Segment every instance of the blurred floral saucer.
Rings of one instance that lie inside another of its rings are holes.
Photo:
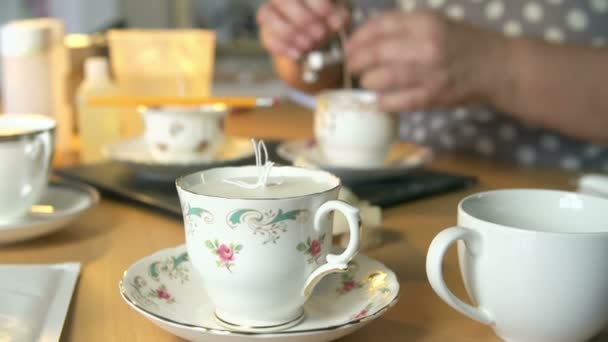
[[[279,332],[265,333],[247,333],[232,331],[218,324],[214,317],[214,307],[205,294],[201,280],[189,261],[186,247],[183,245],[178,247],[159,251],[136,262],[125,273],[119,287],[122,296],[129,306],[161,328],[173,334],[191,341],[226,342],[247,342],[262,339],[285,342],[318,342],[331,341],[352,333],[383,314],[398,301],[399,283],[394,273],[381,263],[363,255],[359,255],[352,261],[348,272],[328,276],[319,283],[305,306],[306,317],[301,323],[293,327]]]
[[[5,244],[18,242],[46,235],[65,227],[96,205],[99,201],[99,193],[93,188],[83,184],[72,182],[61,181],[59,182],[50,182],[41,199],[30,210],[29,214],[21,218],[8,222],[0,222],[0,244]]]
[[[319,168],[332,173],[339,177],[346,183],[352,184],[396,177],[401,176],[411,171],[423,167],[432,161],[433,154],[430,148],[404,143],[398,143],[393,146],[386,159],[384,165],[379,166],[359,167],[350,167],[335,165],[329,160],[326,159],[318,145],[314,141],[308,140],[296,140],[282,143],[278,148],[277,152],[280,157],[289,161],[298,166],[312,168]]]
[[[245,138],[231,137],[226,137],[224,142],[213,157],[205,159],[199,159],[167,162],[158,160],[152,157],[147,144],[143,137],[140,137],[122,141],[104,146],[102,153],[109,159],[116,162],[124,164],[139,174],[147,178],[151,178],[173,182],[177,178],[186,174],[214,167],[236,165],[240,165],[250,160],[253,156],[253,152],[250,140]]]

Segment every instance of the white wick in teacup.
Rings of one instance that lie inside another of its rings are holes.
[[[223,182],[247,189],[255,189],[282,184],[283,180],[281,179],[274,182],[270,181],[270,175],[272,168],[275,164],[274,162],[270,161],[267,148],[263,140],[256,143],[255,139],[251,140],[253,146],[256,162],[259,172],[257,182],[253,183],[249,183],[239,180],[224,179]]]

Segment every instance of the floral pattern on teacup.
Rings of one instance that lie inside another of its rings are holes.
[[[362,281],[362,286],[367,288],[367,297],[369,301],[365,308],[361,310],[358,314],[352,317],[353,320],[359,320],[371,316],[391,302],[395,296],[395,292],[399,289],[393,288],[394,284],[388,281],[389,277],[389,274],[383,271],[378,270],[369,273]],[[359,268],[356,264],[352,267]],[[348,268],[351,268],[350,263]]]
[[[179,321],[184,318],[179,315],[184,312],[191,312],[200,306],[212,306],[204,294],[204,299],[198,301],[192,299],[191,294],[197,293],[202,285],[199,278],[194,277],[185,281],[177,274],[194,274],[194,269],[185,246],[181,246],[176,249],[164,250],[130,267],[123,278],[123,288],[127,298],[141,308],[153,314]],[[352,290],[347,296],[343,296],[331,289],[337,289],[343,287],[343,279],[341,274],[331,275],[323,280],[331,291],[320,291],[313,295],[308,303],[313,308],[311,312],[316,312],[316,308],[324,308],[327,304],[342,308],[337,313],[336,321],[339,325],[372,318],[379,312],[387,309],[395,300],[399,291],[399,284],[394,274],[378,263],[372,263],[364,257],[360,255],[356,261],[351,261],[347,272],[355,275],[363,284],[362,290]],[[192,325],[200,324],[206,326],[215,322],[212,315],[205,321],[184,320],[184,323]],[[238,260],[239,254],[232,255],[234,262]],[[232,271],[238,271],[238,264]],[[230,258],[229,253],[223,257]],[[229,248],[229,244],[223,243]],[[218,247],[222,245],[218,242]]]
[[[148,296],[154,298],[163,300],[167,303],[170,304],[174,304],[175,300],[171,294],[167,290],[166,286],[161,284],[156,290],[152,289],[148,292]]]
[[[308,238],[306,242],[302,242],[297,245],[296,248],[298,251],[303,253],[309,256],[308,260],[308,264],[317,264],[317,265],[321,263],[320,258],[326,235],[324,234],[317,239]]]
[[[354,320],[358,320],[363,318],[367,316],[372,308],[373,304],[371,303],[370,303],[363,309],[360,312],[351,318]]]
[[[203,208],[197,207],[193,207],[187,203],[186,203],[183,208],[183,212],[185,217],[191,218],[196,217],[201,219],[206,223],[212,223],[214,219],[214,218],[213,214],[209,211]]]
[[[168,144],[164,142],[158,142],[155,144],[157,149],[162,152],[166,152],[168,149]]]
[[[218,268],[225,268],[231,273],[233,273],[231,268],[235,266],[236,255],[243,249],[243,245],[239,244],[229,243],[231,244],[220,243],[217,239],[214,241],[207,240],[205,243],[206,247],[215,255],[219,258],[216,262]]]
[[[194,234],[196,230],[199,226],[199,222],[201,221],[207,224],[213,223],[214,219],[214,215],[209,211],[203,208],[198,207],[194,207],[187,203],[185,203],[182,209],[184,220],[186,227],[186,233],[190,236]]]
[[[240,224],[245,224],[252,230],[254,235],[266,237],[262,244],[272,243],[276,244],[280,238],[281,234],[287,232],[287,221],[293,221],[303,223],[308,222],[311,213],[307,210],[298,210],[284,211],[280,209],[276,211],[272,209],[263,212],[255,209],[237,209],[228,214],[226,221],[229,227],[236,229]]]
[[[164,284],[160,284],[157,288],[148,288],[148,285],[145,279],[141,276],[136,276],[131,284],[130,284],[133,291],[131,291],[131,296],[139,301],[147,307],[153,307],[157,309],[158,305],[154,300],[160,300],[168,304],[174,304],[176,301],[174,297],[170,294],[167,288]]]
[[[171,256],[164,259],[152,262],[147,267],[149,279],[154,281],[160,283],[158,287],[154,288],[148,288],[148,283],[143,276],[136,276],[130,285],[133,290],[131,295],[139,300],[147,306],[156,307],[158,306],[152,299],[162,300],[168,304],[175,304],[175,298],[171,295],[166,286],[161,280],[161,276],[165,276],[170,280],[179,280],[182,285],[190,280],[189,275],[190,269],[189,264],[189,257],[186,251],[176,256]]]
[[[389,288],[385,282],[380,287],[374,286],[374,282],[373,278],[368,278],[367,282],[369,283],[369,291],[372,295],[369,302],[364,309],[363,309],[357,314],[352,317],[352,320],[357,320],[365,318],[370,316],[374,314],[379,310],[389,304],[392,298],[394,298],[393,289]],[[384,273],[377,272],[381,274],[386,274]]]
[[[364,283],[356,280],[354,275],[350,273],[345,273],[341,275],[342,279],[341,287],[337,288],[336,291],[339,295],[344,295],[358,289],[362,288],[364,285]]]
[[[202,153],[206,151],[210,145],[208,141],[204,140],[202,141],[200,141],[196,146],[194,150],[194,152]]]
[[[171,279],[178,279],[182,284],[189,281],[189,268],[185,267],[182,263],[189,262],[189,258],[187,253],[183,253],[177,256],[172,256],[161,261],[157,261],[150,264],[149,269],[149,274],[152,279],[156,281],[160,281],[160,275],[165,274]]]
[[[184,128],[183,124],[177,121],[173,121],[169,126],[169,133],[172,138],[174,138],[178,136],[184,129]]]

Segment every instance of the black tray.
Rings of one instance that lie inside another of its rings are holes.
[[[154,181],[136,174],[126,165],[110,162],[61,169],[55,171],[59,176],[87,183],[99,189],[103,195],[117,197],[177,216],[181,216],[181,210],[174,182]],[[476,184],[476,179],[473,177],[421,169],[396,178],[371,183],[351,185],[345,184],[360,198],[382,207],[388,207],[401,204],[418,199],[466,188]]]

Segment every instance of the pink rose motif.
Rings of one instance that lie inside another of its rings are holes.
[[[360,288],[363,287],[363,283],[356,281],[352,275],[348,274],[345,274],[341,277],[343,278],[341,287],[337,288],[336,291],[339,295],[343,295],[351,292],[352,291]]]
[[[343,285],[343,291],[345,292],[349,292],[353,290],[357,285],[355,281],[353,280],[342,283],[344,284]]]
[[[160,287],[156,289],[150,289],[148,293],[146,295],[155,299],[160,299],[165,301],[166,303],[171,304],[175,303],[175,299],[172,296],[168,291],[165,285],[160,285]]]
[[[360,319],[364,317],[368,314],[368,310],[366,309],[364,310],[363,310],[358,314],[353,318],[355,319]]]
[[[308,264],[319,264],[319,260],[321,255],[322,247],[324,243],[325,238],[325,234],[323,234],[317,239],[313,240],[312,238],[308,238],[306,241],[299,243],[296,247],[297,250],[302,253],[309,256],[308,261],[307,259]]]
[[[163,288],[160,288],[156,290],[157,297],[162,299],[169,300],[171,299],[171,296],[167,290]]]
[[[223,243],[220,244],[219,240],[206,240],[205,245],[211,253],[217,257],[216,262],[217,267],[227,269],[231,274],[232,272],[231,267],[235,266],[234,262],[237,254],[239,254],[243,248],[243,245],[240,244],[230,243],[229,244]]]
[[[228,246],[224,244],[221,244],[219,248],[218,247],[217,252],[220,258],[223,263],[227,264],[232,261],[234,261],[234,251]]]
[[[321,253],[321,244],[319,240],[314,240],[311,242],[310,251],[310,255],[315,258]]]

